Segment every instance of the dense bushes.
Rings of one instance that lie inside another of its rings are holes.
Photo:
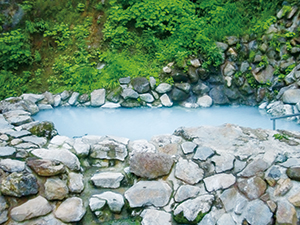
[[[79,0],[33,0],[31,1],[20,1],[26,15],[18,26],[4,31],[0,35],[0,56],[1,82],[5,90],[1,92],[1,99],[11,95],[15,95],[23,91],[38,92],[49,90],[56,92],[66,89],[82,92],[88,92],[95,88],[106,87],[114,87],[119,77],[154,76],[158,81],[167,78],[160,75],[161,69],[166,63],[175,62],[175,66],[186,70],[186,59],[193,55],[201,58],[203,62],[203,67],[218,66],[221,62],[221,55],[214,41],[224,41],[225,36],[232,35],[240,37],[248,33],[252,37],[258,36],[266,30],[276,20],[275,16],[278,9],[282,7],[283,0],[268,1],[264,0],[251,0],[247,1],[233,0],[159,0],[115,0],[105,1],[104,5],[98,0],[83,1]],[[296,4],[296,0],[287,0],[285,4]],[[278,45],[277,41],[272,39],[272,45]],[[96,69],[100,65],[105,65],[103,69]],[[5,24],[1,18],[0,24]],[[6,17],[2,13],[0,18]]]

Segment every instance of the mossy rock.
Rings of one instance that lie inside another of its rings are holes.
[[[182,224],[198,224],[203,218],[207,213],[205,213],[199,212],[196,218],[192,221],[187,220],[184,216],[183,212],[178,213],[180,214],[174,215],[173,216],[174,219],[177,223]]]
[[[45,137],[49,140],[54,136],[58,134],[55,128],[53,123],[51,122],[46,121],[39,123],[30,128],[29,130],[32,134],[37,136],[40,137]]]
[[[123,219],[111,221],[103,223],[103,225],[140,225],[141,223],[141,218],[131,218],[127,219]]]

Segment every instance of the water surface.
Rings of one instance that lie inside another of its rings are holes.
[[[203,108],[189,109],[180,107],[162,108],[123,108],[111,109],[97,108],[63,107],[42,111],[33,117],[35,120],[44,121],[52,121],[60,135],[71,137],[87,135],[112,135],[122,137],[126,137],[132,140],[143,139],[149,140],[152,136],[160,134],[172,134],[178,127],[193,127],[205,125],[211,125],[218,126],[226,123],[230,123],[253,128],[257,128],[272,129],[272,123],[270,115],[263,113],[257,107],[239,106],[215,106],[210,108]],[[289,130],[300,131],[300,126],[294,122],[281,119],[276,121],[276,128]]]

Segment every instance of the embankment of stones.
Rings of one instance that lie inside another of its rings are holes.
[[[300,148],[300,133],[295,132],[252,129],[229,124],[217,127],[178,128],[173,134],[156,136],[149,140],[141,140],[131,141],[127,138],[107,136],[84,136],[76,139],[58,135],[52,123],[32,121],[31,113],[39,111],[48,92],[42,95],[26,94],[19,98],[11,98],[2,102],[3,112],[0,116],[0,170],[1,174],[0,223],[8,225],[27,224],[106,224],[113,224],[122,221],[127,224],[197,224],[201,225],[216,224],[296,224],[300,217]],[[90,103],[100,105],[104,98],[96,98],[92,93]],[[101,94],[105,90],[96,90]]]

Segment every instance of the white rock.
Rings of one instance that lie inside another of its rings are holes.
[[[173,103],[167,94],[163,94],[160,98],[160,100],[163,106],[167,107],[171,107],[173,104]]]
[[[94,90],[91,94],[91,106],[94,106],[95,107],[103,105],[105,102],[105,98],[106,90],[104,89],[96,89],[98,90]]]
[[[164,83],[159,84],[156,88],[156,92],[161,93],[159,94],[163,94],[167,92],[171,91],[172,87],[170,84]]]
[[[81,220],[84,215],[85,215],[86,211],[85,207],[84,207],[82,199],[81,199],[77,197],[73,197],[67,199],[59,205],[59,206],[55,211],[54,213],[56,217],[64,222],[77,222]]]
[[[204,181],[206,188],[209,192],[218,190],[222,189],[226,189],[233,185],[236,181],[236,177],[231,174],[227,174],[221,173],[222,174],[218,174],[208,177],[204,178]]]
[[[12,209],[10,214],[12,219],[19,222],[33,218],[45,215],[52,211],[52,207],[51,206],[47,200],[41,196],[36,197],[36,198],[29,200],[23,204],[16,207]]]
[[[105,200],[107,203],[111,211],[114,212],[118,213],[121,212],[122,208],[124,205],[124,200],[122,195],[118,193],[110,192],[112,191],[108,191],[101,194],[94,195],[91,197],[94,197]]]
[[[172,225],[172,218],[171,214],[164,211],[153,209],[145,209],[141,214],[142,219],[143,217],[142,224],[143,225]]]
[[[197,103],[200,107],[207,108],[212,106],[213,102],[212,98],[210,96],[206,95],[199,97],[197,101]]]
[[[70,192],[75,193],[81,193],[83,190],[84,189],[83,176],[81,173],[77,173],[71,172],[68,174],[69,178],[68,187],[70,191]]]
[[[20,172],[24,170],[25,168],[25,162],[17,160],[7,159],[1,159],[0,164],[0,168],[7,172],[11,172],[9,173],[16,172]]]
[[[191,184],[195,184],[202,180],[204,175],[204,171],[195,163],[193,161],[187,160],[180,158],[176,165],[175,172],[175,177],[182,180],[187,183]]]
[[[91,179],[93,183],[96,187],[109,188],[116,188],[120,187],[120,182],[123,180],[124,176],[122,173],[110,172],[99,172],[101,173],[94,174],[92,178]]]

